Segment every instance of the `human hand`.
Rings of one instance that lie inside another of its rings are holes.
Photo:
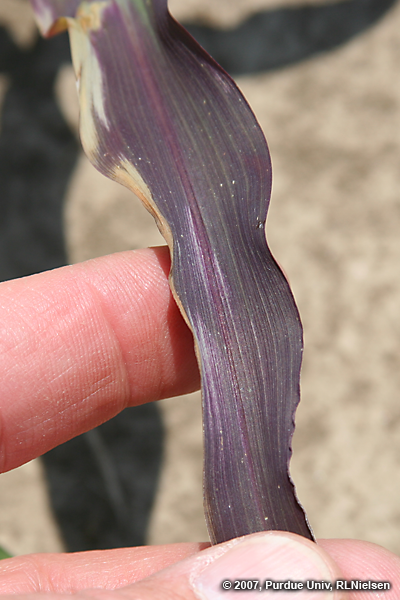
[[[322,540],[318,545],[294,534],[279,532],[266,532],[241,538],[209,548],[209,544],[173,544],[169,546],[143,547],[56,555],[48,554],[24,556],[0,561],[0,595],[18,596],[34,594],[38,600],[55,600],[62,595],[69,597],[72,592],[79,599],[96,598],[108,600],[213,600],[239,598],[293,598],[304,600],[398,600],[400,589],[400,558],[373,544],[349,540]],[[337,580],[391,582],[390,591],[343,592],[338,590],[324,592],[306,589],[307,582],[333,582],[333,589]],[[265,580],[302,582],[305,589],[297,592],[259,591],[224,591],[221,583],[256,579],[260,582],[256,585],[265,587]]]
[[[125,407],[191,391],[199,386],[199,378],[192,337],[173,300],[168,285],[169,255],[165,247],[149,250],[122,253],[30,277],[0,284],[0,369],[2,374],[0,455],[2,472],[13,468],[110,418]],[[349,540],[324,540],[317,545],[292,534],[269,531],[209,548],[207,544],[174,544],[170,546],[125,549],[64,555],[34,555],[0,561],[0,594],[21,595],[44,592],[58,595],[75,593],[85,597],[99,596],[117,600],[122,595],[133,600],[222,598],[254,596],[255,592],[223,591],[221,582],[249,579],[283,581],[333,581],[337,580],[390,581],[391,591],[369,591],[348,593],[312,591],[288,592],[290,598],[332,598],[398,600],[400,596],[400,558],[375,545]],[[263,591],[262,598],[280,598],[284,595],[275,591]]]

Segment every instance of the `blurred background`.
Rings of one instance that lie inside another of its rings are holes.
[[[354,537],[381,544],[400,555],[400,208],[400,3],[392,0],[170,0],[170,10],[234,77],[253,109],[265,133],[272,154],[274,184],[267,228],[269,244],[291,283],[304,325],[305,347],[302,377],[302,401],[298,410],[291,471],[300,498],[317,537]],[[39,40],[28,0],[1,0],[0,11],[0,279],[8,279],[118,251],[164,243],[151,218],[131,193],[97,173],[81,152],[77,136],[78,107],[66,36],[47,41]],[[202,445],[200,397],[199,393],[153,404],[86,435],[14,471],[0,475],[0,544],[14,554],[146,543],[208,540],[202,509]],[[76,468],[76,456],[86,456],[82,470]]]

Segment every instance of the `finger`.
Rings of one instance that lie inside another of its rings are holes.
[[[209,546],[209,543],[182,543],[162,546],[154,546],[63,554],[36,554],[12,558],[0,561],[0,594],[28,594],[42,592],[70,593],[85,589],[97,588],[112,590],[126,586],[144,578],[196,553]]]
[[[377,588],[350,593],[347,596],[349,600],[376,600],[378,593],[386,600],[398,600],[400,596],[400,558],[382,547],[368,542],[344,539],[342,540],[320,540],[320,545],[330,554],[341,569],[344,579],[349,582],[348,586],[351,587],[351,581],[366,583],[367,587],[375,582],[380,583],[388,582],[392,585],[390,591],[381,591]]]
[[[257,581],[257,590],[239,592],[240,598],[254,598],[254,594],[263,588],[262,598],[277,598],[276,590],[266,589],[265,580],[277,582],[290,580],[294,582],[313,581],[333,581],[342,574],[335,563],[320,547],[306,539],[289,533],[268,532],[237,539],[220,545],[205,549],[131,585],[127,585],[106,594],[108,600],[116,600],[120,597],[135,600],[153,600],[163,598],[180,600],[219,599],[229,600],[238,597],[238,592],[235,588],[234,581]],[[56,597],[51,591],[67,592],[75,591],[78,598],[97,597],[104,598],[104,588],[97,583],[103,581],[100,573],[96,585],[97,590],[93,589],[79,592],[76,588],[62,589],[48,586],[41,589],[46,591],[46,599],[51,600]],[[337,593],[312,592],[302,590],[295,594],[292,589],[287,596],[301,599],[338,600],[342,597]],[[229,591],[223,588],[223,581],[231,582],[232,586]],[[52,573],[58,572],[54,565]],[[189,553],[194,549],[187,547]],[[42,577],[42,582],[49,580]]]
[[[400,558],[381,547],[365,542],[349,540],[324,540],[317,544],[294,534],[283,532],[266,532],[245,537],[202,551],[201,558],[191,557],[124,589],[124,593],[130,591],[132,599],[144,598],[151,600],[159,597],[212,600],[237,598],[239,593],[241,599],[254,598],[254,592],[263,589],[263,598],[296,598],[304,600],[375,600],[382,597],[386,600],[398,600],[400,596]],[[390,583],[390,590],[386,591],[360,589],[348,592],[337,582],[363,582]],[[258,589],[243,590],[242,581],[247,589],[247,582],[257,582]],[[223,581],[228,582],[223,590]],[[324,589],[330,583],[330,589]]]
[[[335,586],[336,580],[377,580],[392,579],[392,589],[384,594],[386,600],[397,600],[399,596],[399,558],[382,548],[368,543],[349,540],[324,540],[318,545],[293,534],[278,532],[269,532],[249,536],[206,549],[209,544],[176,544],[171,546],[142,548],[64,555],[38,555],[7,560],[0,563],[0,594],[24,594],[45,592],[47,600],[55,598],[51,592],[61,594],[74,592],[80,598],[105,595],[101,590],[115,590],[114,594],[107,593],[109,600],[119,600],[120,597],[147,600],[162,598],[191,600],[200,599],[237,598],[234,581],[258,581],[258,586],[263,588],[263,598],[281,598],[285,590],[266,588],[267,584],[303,583],[303,588],[287,590],[285,596],[307,600],[376,599],[377,592],[344,592]],[[314,584],[332,582],[332,591],[317,589]],[[240,592],[240,598],[254,598],[255,589]],[[222,589],[223,580],[232,583],[231,591]]]
[[[192,391],[200,385],[191,332],[184,322],[172,297],[167,280],[170,264],[168,251],[165,247],[118,254],[0,284],[0,364],[1,382],[0,405],[0,471],[9,470],[45,452],[55,446],[109,419],[125,407]]]

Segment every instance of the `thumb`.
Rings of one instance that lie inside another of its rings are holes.
[[[324,550],[316,544],[299,536],[284,532],[265,532],[236,539],[207,549],[131,586],[135,598],[160,598],[194,600],[223,600],[255,598],[255,591],[263,591],[262,599],[287,597],[299,599],[337,600],[341,599],[341,592],[335,591],[334,582],[341,577],[340,569]],[[318,590],[315,585],[316,581],[321,586]],[[329,588],[321,590],[326,584]],[[282,591],[277,591],[280,585]]]

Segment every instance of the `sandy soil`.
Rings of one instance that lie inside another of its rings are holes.
[[[289,277],[299,306],[305,330],[305,353],[302,380],[302,402],[297,416],[292,475],[317,537],[356,537],[381,544],[400,555],[400,367],[400,136],[400,86],[398,72],[400,53],[400,7],[399,3],[375,27],[339,49],[278,72],[242,77],[237,81],[254,110],[269,142],[274,166],[274,185],[267,234],[275,255]],[[206,539],[201,497],[201,413],[199,394],[161,402],[168,434],[164,469],[149,536],[150,543]],[[77,261],[120,250],[163,243],[152,221],[130,193],[98,175],[83,156],[69,190],[66,215],[70,260]],[[0,541],[16,553],[59,550],[60,543],[48,509],[39,465],[35,462],[0,478]],[[252,10],[285,3],[271,0],[229,0],[234,9],[228,16],[228,0],[210,1],[174,0],[171,4],[176,17],[207,16],[207,20],[230,24]],[[64,70],[57,85],[70,119],[76,120],[75,88],[70,71]],[[22,0],[2,0],[0,19],[8,11],[24,12],[24,27],[29,31],[28,8]]]

